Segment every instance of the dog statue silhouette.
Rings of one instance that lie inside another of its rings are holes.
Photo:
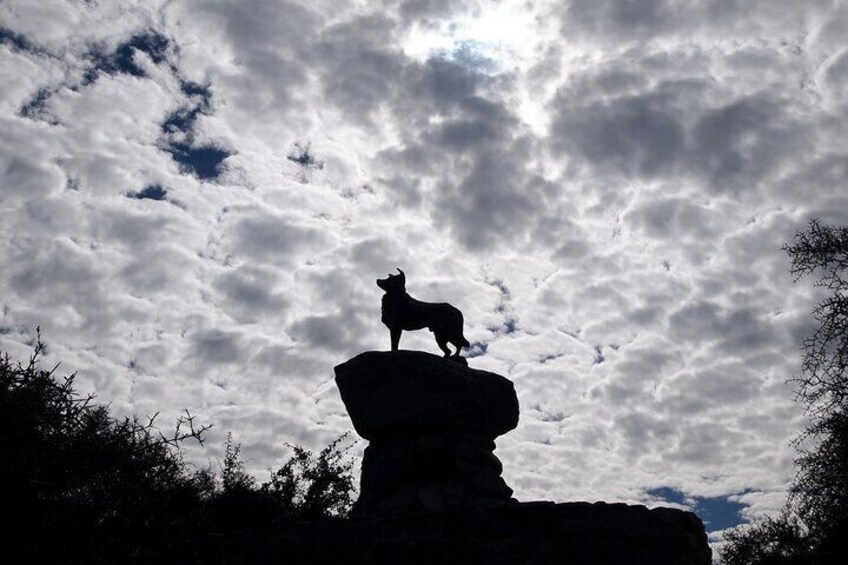
[[[376,284],[386,292],[382,299],[382,322],[390,329],[391,350],[397,352],[402,331],[417,330],[427,328],[433,333],[438,346],[444,353],[444,357],[459,357],[462,348],[471,345],[463,335],[463,316],[460,310],[447,303],[429,303],[414,299],[405,290],[405,273],[398,268],[399,275],[390,274],[384,279],[377,279]],[[457,348],[452,355],[447,343]]]

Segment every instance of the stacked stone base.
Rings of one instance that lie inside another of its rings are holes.
[[[487,508],[513,502],[511,489],[501,477],[503,466],[494,454],[495,444],[490,438],[473,434],[443,434],[431,433],[402,434],[373,440],[365,450],[362,466],[361,495],[353,507],[353,515],[400,515],[424,511],[439,511],[463,508]]]
[[[367,517],[333,520],[291,526],[276,532],[240,532],[202,540],[194,546],[177,548],[167,555],[159,555],[149,561],[158,565],[228,564],[253,565],[307,564],[468,565],[562,564],[567,565],[711,565],[711,553],[701,521],[693,513],[667,508],[650,509],[625,504],[532,502],[512,504],[490,509],[424,513],[395,517]]]
[[[501,477],[503,466],[494,454],[495,438],[514,428],[519,420],[518,402],[512,382],[497,374],[469,368],[453,361],[422,352],[366,352],[335,368],[336,380],[343,400],[356,430],[369,443],[364,454],[360,486],[360,495],[353,508],[353,516],[392,516],[445,510],[487,508],[513,503],[512,490]]]

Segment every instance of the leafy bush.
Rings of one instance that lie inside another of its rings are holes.
[[[346,433],[325,447],[316,457],[309,451],[301,447],[289,444],[295,455],[271,476],[271,480],[261,485],[261,492],[274,500],[277,508],[285,509],[289,516],[311,519],[326,515],[337,516],[345,516],[352,505],[353,479],[351,473],[352,463],[344,459],[346,450],[340,450],[340,444],[347,438]]]
[[[37,366],[44,347],[39,333],[34,352],[26,364],[13,361],[8,354],[0,356],[0,507],[11,520],[7,530],[13,562],[54,563],[112,563],[132,561],[218,533],[239,529],[279,527],[296,520],[346,515],[353,493],[352,465],[340,445],[346,436],[336,439],[316,457],[304,449],[293,445],[294,455],[260,487],[244,470],[239,458],[239,449],[228,437],[220,480],[210,469],[192,470],[182,459],[180,445],[187,440],[201,441],[208,426],[197,428],[190,413],[179,419],[172,434],[166,436],[154,426],[155,416],[143,422],[137,418],[112,419],[107,408],[94,402],[94,397],[81,397],[74,392],[74,374],[61,379]]]
[[[744,528],[734,528],[725,533],[725,544],[721,555],[724,563],[736,565],[798,565],[809,562],[810,546],[798,518],[787,510],[776,517],[766,517],[758,520]]]

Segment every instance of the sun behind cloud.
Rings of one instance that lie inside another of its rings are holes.
[[[427,21],[414,23],[402,44],[404,52],[415,59],[423,60],[435,56],[442,56],[483,66],[488,64],[488,71],[501,72],[530,65],[534,51],[541,38],[533,11],[527,9],[527,2],[520,1],[486,2],[469,13],[458,15],[448,20]]]

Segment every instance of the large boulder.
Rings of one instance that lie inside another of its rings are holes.
[[[399,432],[430,430],[465,430],[492,439],[517,427],[519,413],[517,397],[512,382],[498,374],[469,368],[450,359],[416,351],[397,351],[393,352],[365,352],[335,367],[336,382],[357,433],[365,439],[372,440],[395,435]]]
[[[396,515],[427,511],[494,506],[512,502],[512,491],[501,478],[502,465],[494,454],[495,438],[516,427],[519,415],[517,398],[511,381],[497,374],[469,368],[452,360],[422,352],[399,351],[395,352],[366,352],[335,368],[336,381],[357,433],[371,442],[364,453],[359,497],[353,509],[356,515]]]

